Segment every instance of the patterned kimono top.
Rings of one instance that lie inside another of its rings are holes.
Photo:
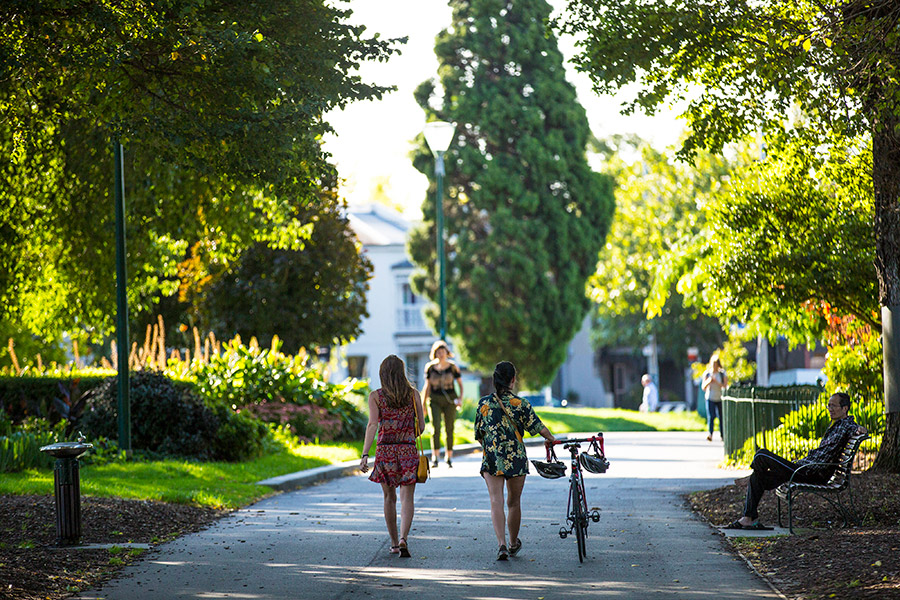
[[[536,436],[544,426],[528,401],[507,392],[501,399],[494,395],[486,396],[480,399],[474,426],[476,440],[481,444],[484,450],[481,472],[508,478],[529,474],[528,462],[524,444],[517,439],[513,426],[522,434],[527,431]],[[503,403],[512,418],[513,424],[498,403]]]

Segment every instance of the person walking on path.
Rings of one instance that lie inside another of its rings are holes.
[[[833,422],[823,436],[818,447],[812,450],[802,459],[792,462],[766,449],[760,449],[756,454],[751,464],[753,472],[747,479],[749,483],[746,496],[743,516],[725,527],[729,529],[762,530],[769,530],[773,528],[762,525],[758,519],[758,505],[765,491],[774,489],[794,477],[795,481],[806,483],[825,484],[834,472],[834,466],[851,436],[865,434],[867,429],[855,423],[854,419],[849,413],[851,402],[849,394],[838,392],[829,397],[827,408]],[[812,463],[830,463],[827,465],[816,465]]]
[[[439,466],[441,443],[440,439],[442,419],[446,428],[446,460],[448,467],[452,467],[454,427],[457,409],[461,404],[463,389],[460,368],[449,358],[453,357],[446,342],[438,339],[432,346],[430,353],[430,362],[425,365],[425,385],[422,392],[423,402],[430,404],[433,427],[432,452],[433,466]],[[456,385],[460,388],[457,394]]]
[[[370,393],[368,400],[369,416],[359,469],[364,473],[368,471],[369,452],[376,435],[378,440],[375,459],[370,480],[381,484],[384,496],[384,516],[391,543],[390,553],[410,558],[407,540],[414,514],[414,496],[419,458],[416,446],[416,436],[424,429],[424,411],[418,390],[407,379],[405,363],[397,356],[392,354],[385,358],[380,366],[381,388]],[[401,505],[400,529],[398,534],[396,503],[399,494]]]
[[[644,387],[642,397],[642,402],[639,407],[639,412],[655,412],[658,410],[659,402],[659,396],[657,387],[653,380],[649,374],[644,374],[642,377],[641,382]]]
[[[555,437],[537,416],[529,402],[515,395],[512,391],[516,381],[516,369],[511,362],[501,362],[496,365],[493,375],[494,393],[480,399],[474,425],[475,437],[484,449],[480,472],[486,483],[490,499],[492,524],[499,546],[496,560],[507,560],[509,555],[516,555],[522,547],[522,542],[518,537],[521,521],[521,497],[528,472],[528,462],[522,435],[526,430],[534,435],[539,434],[549,441],[555,441]],[[504,485],[507,492],[508,519],[504,510]],[[510,545],[507,547],[506,534],[508,524]]]
[[[707,406],[708,435],[707,440],[712,441],[714,426],[714,420],[718,417],[720,436],[724,440],[724,432],[722,413],[722,392],[728,385],[728,378],[726,373],[722,368],[717,352],[711,356],[707,370],[702,374],[701,387],[706,396]]]

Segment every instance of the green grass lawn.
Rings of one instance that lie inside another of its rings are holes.
[[[355,459],[360,455],[362,442],[350,444],[312,445],[294,446],[276,454],[272,454],[250,461],[238,463],[214,462],[206,463],[175,460],[118,462],[97,466],[88,465],[81,468],[80,473],[82,495],[86,495],[157,500],[223,508],[235,508],[253,502],[272,492],[271,488],[254,483],[272,477],[334,463]],[[47,469],[4,474],[0,481],[0,494],[53,494],[53,470]]]
[[[310,445],[287,445],[281,452],[241,463],[210,462],[206,463],[175,460],[116,462],[103,465],[86,465],[81,468],[81,488],[84,495],[157,500],[233,509],[251,503],[271,493],[271,488],[254,483],[275,476],[356,459],[361,454],[362,440],[354,443]],[[537,413],[554,434],[607,432],[612,431],[703,431],[706,422],[694,413],[644,413],[617,409],[568,408],[538,408]],[[3,474],[0,478],[0,494],[53,494],[53,470],[45,469]],[[474,443],[473,421],[462,417],[457,419],[454,434],[455,444]],[[430,448],[431,424],[426,429],[426,448]]]
[[[573,408],[537,408],[536,412],[544,423],[554,434],[634,431],[703,431],[706,427],[706,421],[695,412],[683,413],[643,413],[635,411],[619,409]]]

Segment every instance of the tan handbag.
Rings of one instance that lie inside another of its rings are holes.
[[[421,441],[419,433],[418,420],[418,412],[414,401],[413,400],[414,412],[414,425],[416,436],[416,444],[419,454],[419,460],[417,470],[417,483],[423,483],[427,481],[430,473],[430,465],[427,457],[424,452],[424,442]]]

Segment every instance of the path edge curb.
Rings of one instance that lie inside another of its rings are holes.
[[[358,460],[354,460],[331,465],[327,465],[274,477],[256,482],[259,485],[267,486],[279,491],[291,491],[342,477],[360,474]],[[482,451],[480,444],[474,443],[453,447],[454,455],[465,455]],[[543,437],[528,438],[524,442],[526,446],[536,446],[543,445]],[[425,454],[430,458],[432,451],[426,449]]]

